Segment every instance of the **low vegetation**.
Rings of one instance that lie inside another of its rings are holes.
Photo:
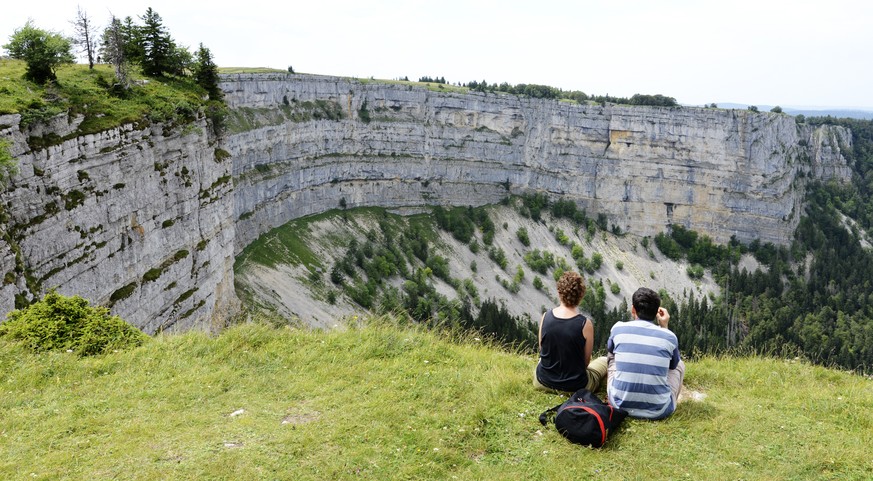
[[[498,339],[504,343],[532,350],[536,340],[533,325],[510,314],[506,308],[495,299],[481,299],[473,281],[460,278],[450,271],[448,262],[437,247],[435,227],[441,225],[460,241],[478,245],[478,234],[485,238],[494,233],[493,223],[484,209],[457,208],[445,210],[436,207],[434,217],[422,215],[405,218],[390,214],[382,209],[360,209],[353,213],[334,211],[315,217],[325,218],[341,217],[354,226],[358,219],[369,219],[375,227],[368,229],[361,235],[350,234],[341,239],[333,239],[338,253],[332,264],[325,264],[307,245],[308,224],[315,219],[301,219],[271,231],[246,248],[238,258],[235,269],[239,274],[250,262],[273,268],[282,264],[306,265],[309,274],[307,283],[316,296],[335,302],[341,292],[361,308],[373,312],[406,316],[411,321],[443,329],[477,329]],[[437,288],[437,283],[444,283],[455,290],[456,296],[448,296]],[[497,264],[505,266],[506,260],[502,250],[494,249]],[[246,302],[256,303],[242,285],[237,287]],[[331,283],[321,282],[325,272]]]
[[[205,91],[193,82],[185,79],[169,79],[155,80],[133,75],[135,84],[122,96],[112,94],[113,71],[109,65],[96,65],[92,71],[86,65],[68,65],[59,67],[57,71],[57,81],[42,85],[21,79],[25,70],[24,61],[0,58],[0,114],[21,113],[23,127],[47,120],[60,114],[83,115],[84,119],[73,136],[100,132],[126,123],[155,122],[186,122],[206,111],[207,102],[203,101]]]
[[[379,319],[361,327],[328,331],[275,328],[255,323],[232,328],[215,337],[202,333],[161,336],[133,350],[82,358],[63,352],[32,353],[19,344],[0,338],[0,434],[0,479],[302,479],[564,479],[568,472],[593,479],[802,479],[865,480],[873,476],[871,459],[873,392],[870,379],[799,362],[761,358],[704,357],[688,363],[685,389],[706,395],[681,403],[673,416],[664,421],[627,420],[601,450],[578,447],[537,421],[538,414],[563,398],[532,390],[530,377],[535,357],[504,350],[473,336],[451,336]]]
[[[51,291],[40,300],[23,309],[10,312],[6,321],[0,324],[0,337],[20,342],[33,352],[54,351],[71,352],[81,355],[94,355],[138,346],[148,339],[146,335],[117,316],[111,316],[108,309],[98,306],[91,306],[88,301],[78,296],[68,297]]]
[[[218,71],[209,49],[201,44],[194,54],[176,43],[167,30],[160,15],[149,7],[140,18],[142,25],[129,16],[122,20],[112,16],[110,24],[100,33],[88,15],[80,8],[73,24],[76,32],[73,38],[38,28],[31,19],[12,34],[4,46],[12,59],[0,59],[0,114],[20,113],[22,129],[63,114],[70,117],[83,116],[81,124],[67,138],[98,132],[127,123],[156,122],[166,123],[189,122],[200,117],[208,117],[215,132],[221,131],[226,108],[223,103],[223,94],[218,87]],[[67,139],[51,134],[46,138],[30,138],[31,148],[44,148]],[[72,43],[80,46],[89,59],[89,65],[73,65]],[[101,66],[94,63],[98,52],[107,63]]]

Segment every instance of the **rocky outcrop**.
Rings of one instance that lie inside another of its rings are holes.
[[[849,178],[850,172],[840,152],[851,147],[851,133],[839,127],[812,127],[797,123],[788,115],[719,109],[584,105],[499,94],[441,92],[411,85],[378,83],[339,78],[282,74],[225,76],[222,86],[235,116],[227,147],[234,159],[238,251],[262,233],[289,220],[344,205],[419,206],[429,204],[478,205],[497,201],[509,193],[542,192],[574,201],[592,213],[605,213],[611,226],[640,235],[654,235],[675,222],[725,242],[730,238],[788,243],[799,219],[805,179]]]
[[[82,119],[63,115],[46,123],[22,128],[19,115],[0,115],[0,139],[8,141],[21,170],[0,198],[0,269],[5,278],[0,291],[0,310],[7,311],[52,288],[100,303],[147,332],[209,324],[218,312],[234,310],[233,256],[261,234],[292,219],[336,208],[375,205],[403,209],[435,204],[478,205],[499,201],[510,193],[539,192],[573,200],[592,214],[603,213],[614,227],[640,235],[654,235],[676,222],[725,242],[730,237],[787,243],[798,221],[805,182],[809,179],[848,178],[850,172],[841,153],[851,147],[851,134],[842,128],[799,125],[788,115],[712,109],[582,105],[499,94],[455,93],[402,84],[377,83],[330,77],[270,74],[225,76],[222,83],[231,112],[231,132],[221,141],[212,137],[204,119],[181,126],[130,124],[95,134],[77,135]]]
[[[235,303],[232,272],[234,234],[231,171],[231,161],[217,153],[204,120],[179,127],[129,124],[93,135],[75,135],[81,117],[69,119],[64,115],[34,129],[21,128],[19,115],[0,116],[0,137],[13,141],[12,150],[21,171],[2,198],[4,209],[0,247],[0,268],[5,275],[0,295],[0,310],[5,312],[52,287],[67,295],[78,295],[112,307],[112,311],[150,334],[162,330],[210,323],[214,313]]]

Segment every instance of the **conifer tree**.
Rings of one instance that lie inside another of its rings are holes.
[[[217,100],[219,101],[223,99],[223,93],[218,85],[219,81],[218,68],[214,62],[212,56],[211,51],[201,43],[197,52],[193,72],[196,83],[204,88],[209,95],[210,100]]]
[[[115,72],[116,82],[122,89],[126,89],[130,87],[129,76],[129,72],[127,51],[129,51],[128,43],[129,39],[125,33],[125,28],[121,21],[116,17],[112,16],[109,26],[104,30],[101,48],[100,52],[104,60],[112,64]]]
[[[164,73],[170,71],[170,58],[172,53],[173,47],[171,39],[167,31],[159,14],[149,7],[144,15],[140,17],[144,24],[140,29],[141,39],[141,43],[143,50],[143,56],[141,60],[142,69],[144,74],[150,76],[160,76]]]

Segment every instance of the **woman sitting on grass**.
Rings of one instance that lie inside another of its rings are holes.
[[[571,393],[583,388],[596,392],[606,374],[607,368],[606,357],[600,357],[591,362],[594,334],[593,321],[588,319],[579,312],[578,307],[586,291],[584,281],[578,273],[570,271],[564,273],[556,283],[561,305],[544,313],[539,324],[539,361],[535,369],[533,382],[536,389]]]

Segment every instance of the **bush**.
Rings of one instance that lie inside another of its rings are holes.
[[[555,236],[556,241],[560,244],[566,246],[570,245],[570,241],[568,236],[566,235],[562,229],[556,229]]]
[[[489,249],[489,258],[499,265],[505,271],[507,266],[508,261],[507,261],[505,253],[501,248],[497,247],[493,247]]]
[[[0,336],[6,336],[10,339],[22,341],[33,351],[38,352],[57,350],[63,351],[71,350],[81,356],[94,355],[141,345],[148,337],[144,333],[127,323],[117,316],[112,316],[107,308],[99,306],[90,306],[88,301],[78,296],[67,297],[51,291],[41,300],[24,309],[10,312],[5,323],[0,324]]]
[[[686,271],[688,276],[692,279],[701,279],[704,274],[704,267],[699,264],[695,264],[687,267]]]
[[[619,285],[617,284],[619,283],[612,283],[610,287],[611,292],[615,295],[617,295],[619,294],[621,290]]]
[[[525,227],[520,227],[517,231],[516,233],[517,237],[521,243],[525,246],[530,246],[530,242],[528,233]]]
[[[592,268],[595,272],[596,271],[601,267],[603,258],[601,254],[597,252],[595,252],[592,256],[590,264],[591,270]]]
[[[5,187],[11,178],[18,173],[18,166],[17,162],[11,153],[11,143],[7,140],[0,140],[0,187]]]

